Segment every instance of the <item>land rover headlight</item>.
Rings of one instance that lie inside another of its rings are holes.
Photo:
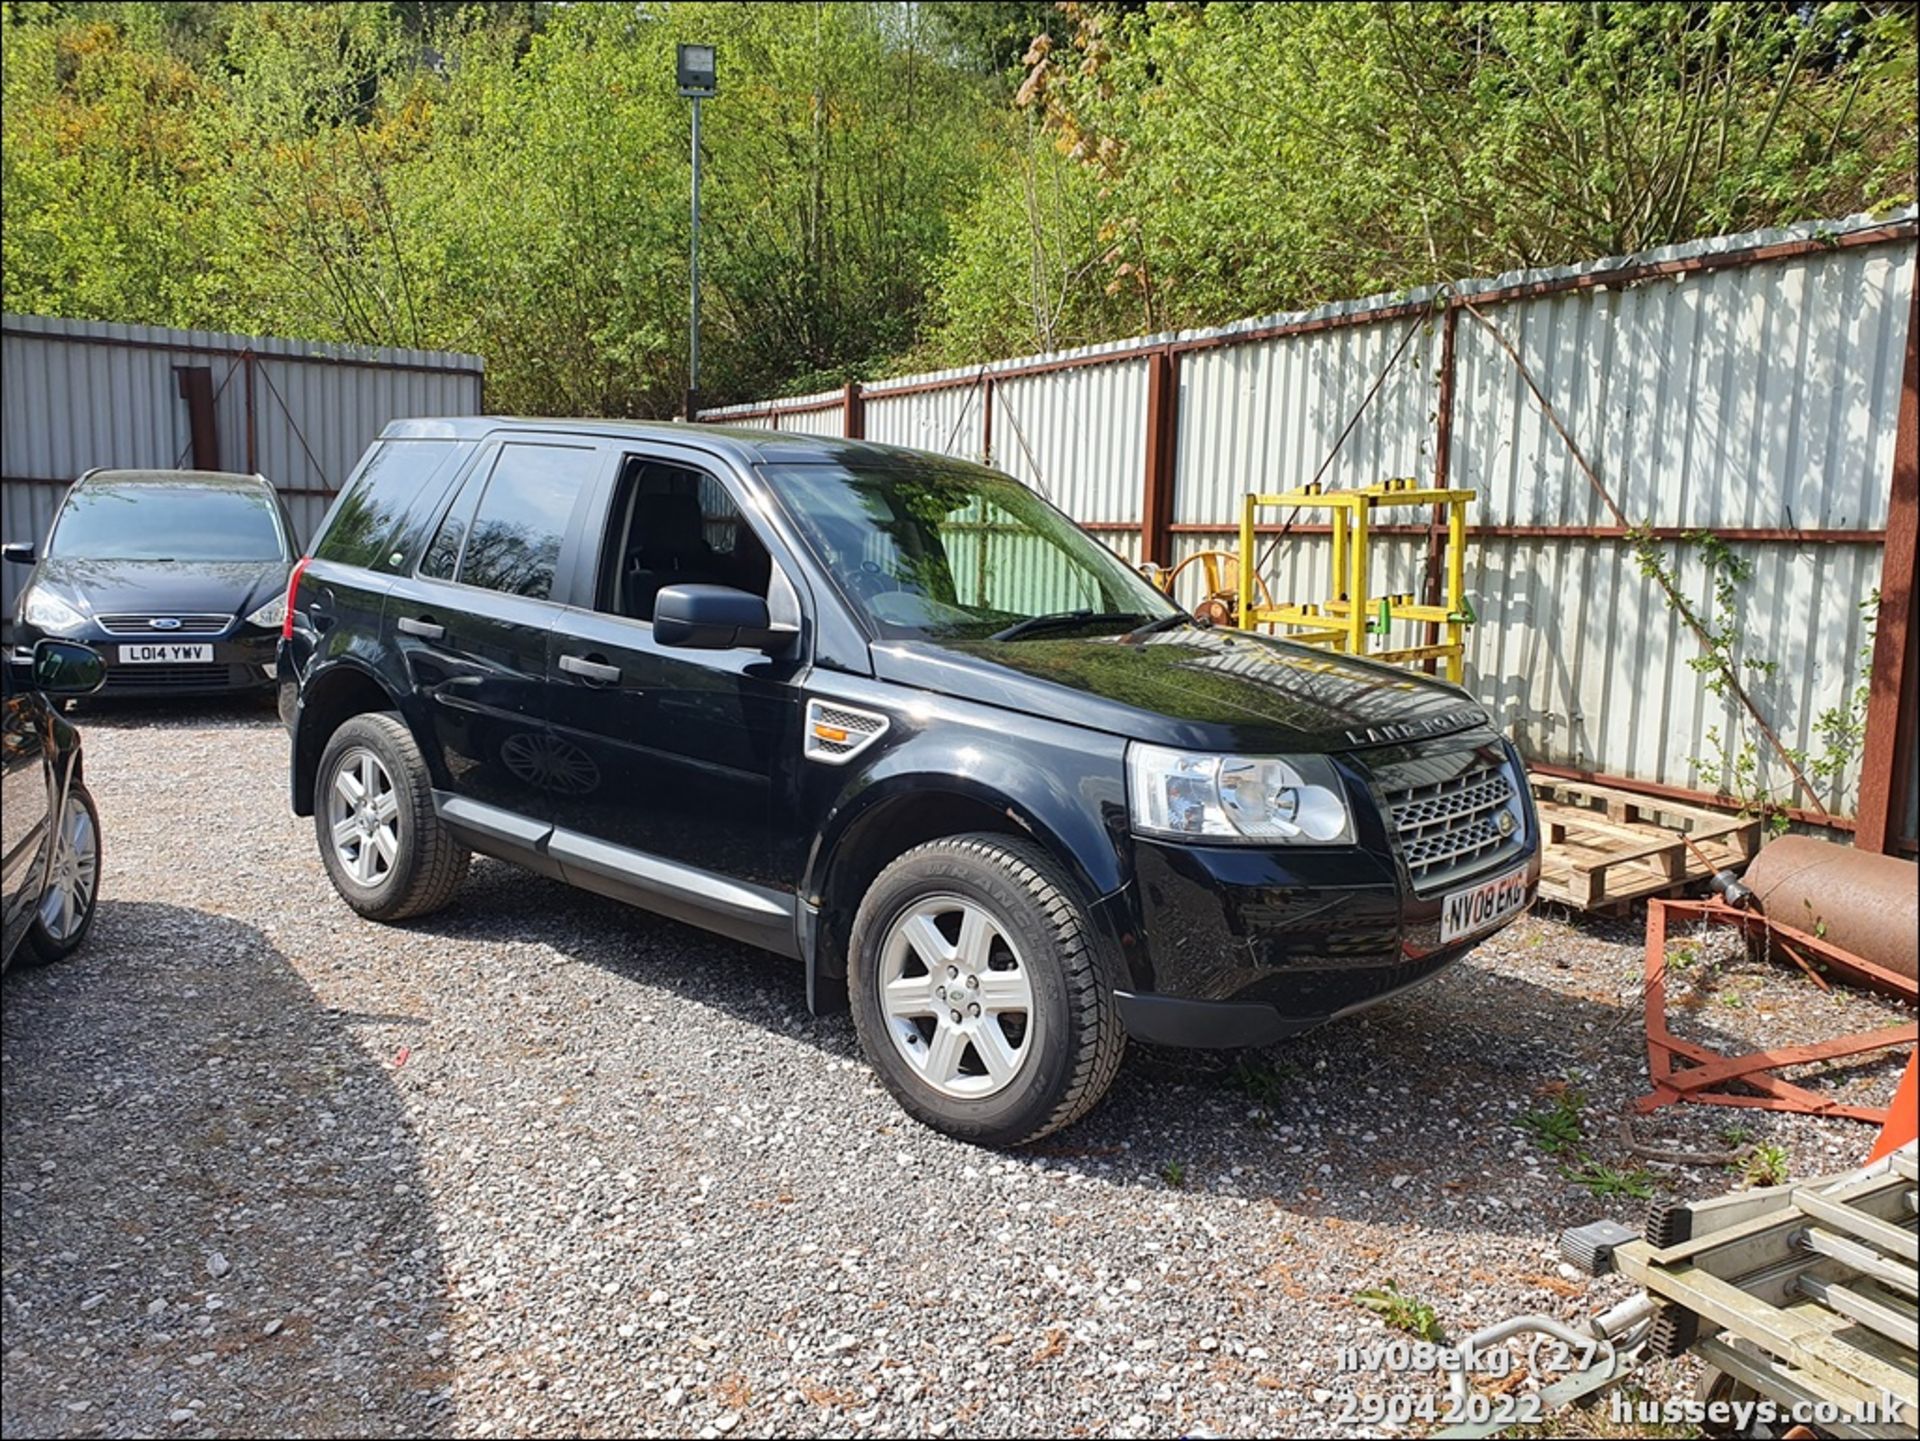
[[[1188,752],[1135,742],[1128,749],[1129,804],[1133,828],[1139,834],[1177,838],[1259,844],[1335,844],[1352,841],[1352,826],[1340,780],[1331,763],[1322,756],[1260,757]]]
[[[23,623],[44,633],[58,635],[81,630],[87,625],[87,618],[71,604],[41,586],[36,586],[27,592],[21,605],[20,618]]]

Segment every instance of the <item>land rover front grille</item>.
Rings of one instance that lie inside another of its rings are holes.
[[[1519,851],[1525,844],[1522,821],[1523,811],[1508,764],[1504,762],[1472,768],[1448,779],[1389,790],[1385,793],[1399,845],[1416,891],[1426,893],[1440,889],[1456,878],[1483,869],[1506,854]]]
[[[174,637],[216,635],[223,632],[234,623],[235,617],[229,614],[191,613],[187,614],[141,613],[137,614],[101,614],[97,619],[102,628],[112,635],[148,639],[166,639]]]

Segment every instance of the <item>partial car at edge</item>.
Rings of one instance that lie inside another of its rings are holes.
[[[4,685],[4,722],[0,732],[0,892],[0,965],[51,963],[77,950],[91,928],[97,903],[101,848],[98,812],[84,781],[80,731],[62,717],[48,698],[91,694],[104,680],[105,666],[89,647],[61,640],[41,640],[24,659],[9,658],[0,668]]]

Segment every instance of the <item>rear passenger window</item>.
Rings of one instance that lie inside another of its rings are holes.
[[[504,445],[468,522],[462,518],[467,507],[457,501],[423,562],[422,573],[435,574],[457,553],[456,579],[461,583],[542,600],[551,594],[557,562],[576,502],[591,476],[595,450],[532,444]]]
[[[397,439],[378,442],[340,499],[314,549],[315,558],[379,570],[399,570],[409,560],[440,493],[429,484],[447,461],[470,450],[469,444],[441,439]],[[391,561],[397,552],[401,562]]]

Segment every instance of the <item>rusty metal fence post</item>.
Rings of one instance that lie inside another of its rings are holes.
[[[242,352],[245,436],[246,469],[249,474],[259,474],[258,447],[258,432],[256,411],[255,374],[256,359],[254,351],[249,347]]]
[[[1913,275],[1900,404],[1898,414],[1863,753],[1855,846],[1882,854],[1897,846],[1909,817],[1895,813],[1906,805],[1905,785],[1914,764],[1915,678],[1911,666],[1917,521],[1920,517],[1920,265],[1917,261]]]
[[[1177,353],[1164,346],[1148,354],[1147,392],[1141,528],[1143,561],[1162,566],[1172,565],[1172,527],[1176,510],[1176,483],[1179,389],[1179,363]]]
[[[1435,422],[1436,449],[1433,485],[1436,490],[1450,489],[1456,371],[1455,352],[1458,312],[1449,294],[1444,311],[1441,356]],[[1448,522],[1447,507],[1437,503],[1433,509],[1429,530],[1423,601],[1428,605],[1440,604],[1443,577],[1442,573],[1446,544],[1438,528]],[[1439,624],[1430,621],[1426,628],[1426,645],[1438,644]],[[1436,673],[1436,661],[1430,658],[1423,667],[1429,675]]]

